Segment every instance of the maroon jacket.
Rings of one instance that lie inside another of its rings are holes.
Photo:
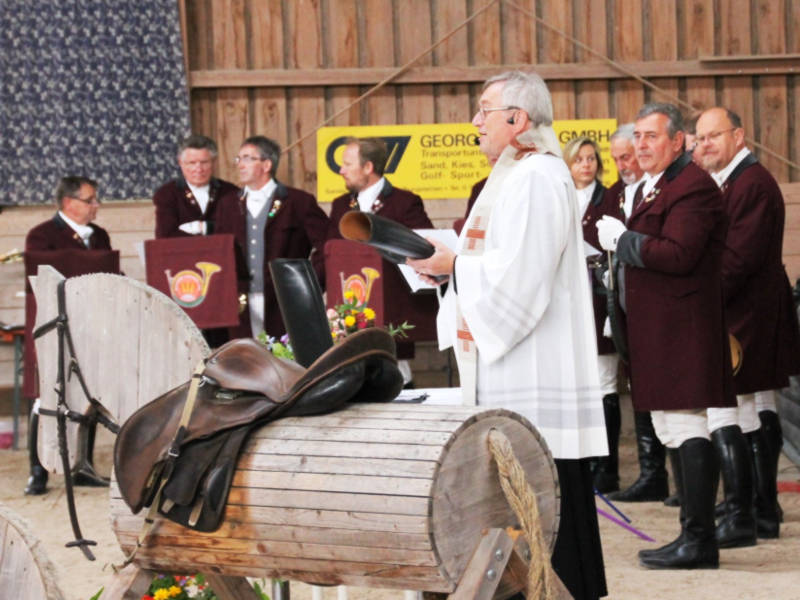
[[[93,233],[89,239],[90,246],[87,248],[78,234],[57,213],[53,218],[34,227],[28,232],[25,242],[25,251],[53,251],[73,249],[78,250],[111,250],[110,239],[105,229],[94,224],[90,223]],[[25,356],[23,378],[23,396],[30,399],[36,398],[38,394],[35,354],[35,346],[32,333],[36,314],[36,306],[35,299],[26,275],[25,298]]]
[[[313,196],[299,189],[291,188],[277,182],[273,202],[280,200],[280,207],[273,217],[269,219],[264,231],[265,251],[263,276],[264,280],[265,328],[270,336],[279,337],[286,332],[277,301],[269,269],[269,261],[278,258],[310,258],[321,286],[325,286],[323,249],[328,229],[328,219]],[[216,232],[231,232],[235,234],[240,277],[240,292],[247,293],[247,272],[244,251],[247,245],[246,224],[246,201],[244,195],[240,194],[233,209],[218,212]],[[241,325],[230,332],[231,337],[251,337],[249,310],[242,312]]]
[[[394,188],[387,179],[378,197],[382,206],[374,214],[393,220],[413,229],[432,229],[433,225],[427,215],[421,198],[411,192]],[[384,284],[384,298],[392,298],[401,314],[413,302],[428,302],[434,320],[436,309],[434,297],[428,298],[420,296],[413,297],[398,268],[388,261],[383,260]],[[343,239],[338,230],[340,218],[350,210],[359,210],[356,198],[349,193],[336,198],[332,204],[327,239]],[[413,343],[397,341],[398,358],[413,358]]]
[[[232,210],[238,203],[239,188],[231,183],[220,179],[212,178],[209,185],[209,201],[203,213],[191,190],[183,178],[179,178],[163,185],[154,194],[153,201],[155,208],[155,238],[183,237],[191,235],[179,229],[182,224],[195,221],[205,221],[207,225],[207,233],[233,233],[233,231],[220,230],[219,225],[221,212]]]
[[[788,386],[788,376],[800,373],[800,335],[789,282],[782,261],[782,253],[785,209],[780,189],[771,175],[751,153],[733,171],[723,185],[722,190],[725,209],[729,219],[729,224],[722,264],[722,276],[726,315],[729,330],[742,345],[743,355],[741,367],[734,379],[737,394],[746,394]]]
[[[598,237],[596,223],[602,216],[607,215],[618,217],[618,203],[615,210],[614,204],[607,204],[608,190],[598,181],[582,218],[582,227],[584,240],[596,248],[601,248]],[[587,257],[589,276],[592,287],[592,298],[598,354],[611,354],[616,353],[616,349],[611,339],[603,335],[603,329],[607,314],[607,298],[603,284],[595,276],[595,270],[590,264],[598,262],[591,257]],[[599,250],[597,258],[602,259],[606,253]]]
[[[628,222],[628,231],[620,236],[616,257],[625,265],[624,294],[626,308],[632,396],[636,410],[669,410],[735,406],[727,328],[724,320],[721,269],[727,222],[719,189],[708,174],[692,162],[689,154],[683,154],[668,167],[652,192],[633,210]]]

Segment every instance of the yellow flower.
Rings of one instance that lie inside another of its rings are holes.
[[[351,301],[355,299],[355,294],[353,291],[349,290],[345,292],[344,292],[343,296],[346,301]]]
[[[169,588],[168,592],[170,597],[175,597],[181,594],[182,590],[180,587],[174,585]]]
[[[155,591],[153,596],[154,600],[167,600],[170,596],[169,590],[166,588],[160,588]]]
[[[355,317],[351,316],[353,315],[349,315],[345,317],[345,324],[347,327],[351,327],[355,325],[356,321]]]
[[[372,320],[375,319],[376,314],[375,313],[372,309],[367,307],[363,310],[364,314],[368,320]]]

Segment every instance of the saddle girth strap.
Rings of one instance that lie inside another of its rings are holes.
[[[164,468],[161,472],[156,492],[145,517],[141,532],[136,541],[136,545],[120,565],[112,565],[115,571],[122,569],[132,562],[136,554],[153,528],[161,499],[162,491],[171,476],[175,461],[180,453],[180,446],[185,436],[187,426],[195,407],[197,395],[202,381],[205,368],[205,359],[198,362],[192,377],[177,430],[169,449]],[[199,514],[199,507],[195,507],[197,514]],[[170,508],[165,508],[166,513]]]

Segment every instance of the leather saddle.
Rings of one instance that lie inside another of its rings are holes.
[[[351,335],[326,351],[307,368],[273,355],[264,346],[250,338],[234,340],[221,347],[198,367],[191,381],[170,391],[139,409],[122,425],[114,447],[114,466],[121,495],[134,513],[148,506],[175,522],[200,531],[215,531],[221,523],[238,456],[248,433],[256,428],[281,417],[320,414],[334,411],[348,402],[393,400],[402,388],[402,377],[397,368],[394,340],[383,328],[368,328]]]

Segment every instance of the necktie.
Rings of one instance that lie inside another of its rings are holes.
[[[634,211],[643,200],[643,193],[644,181],[638,187],[634,195],[633,204],[633,209]]]

